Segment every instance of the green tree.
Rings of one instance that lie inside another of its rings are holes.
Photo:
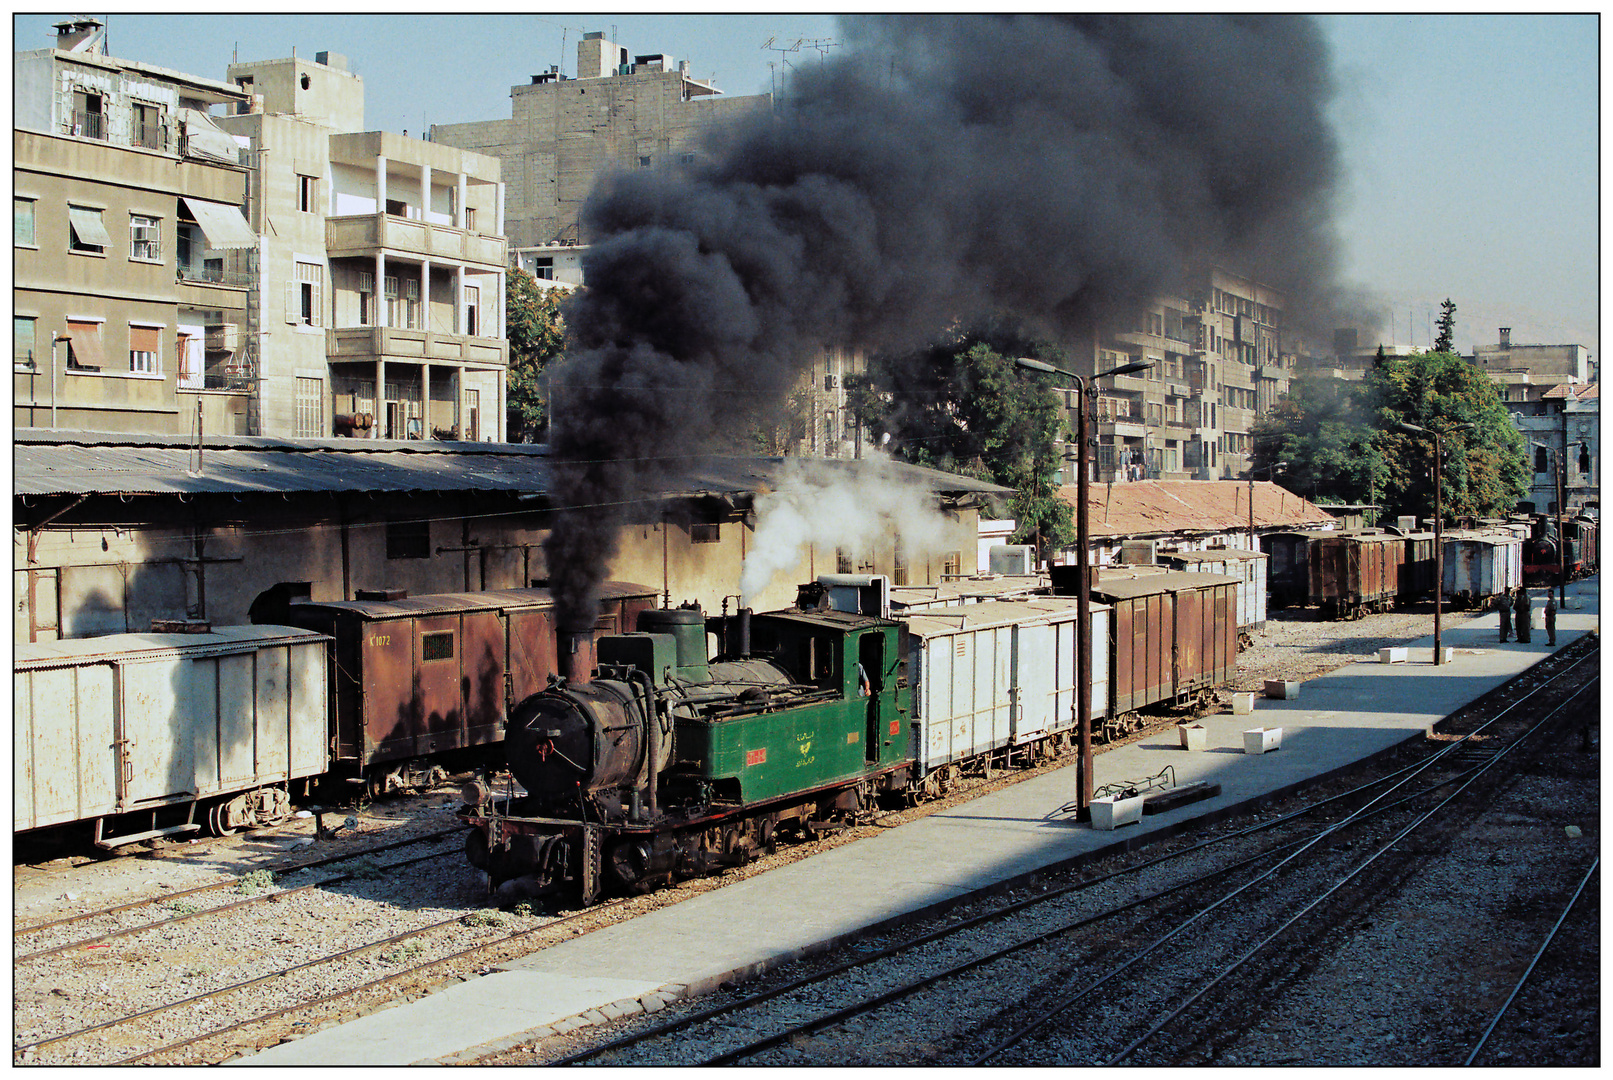
[[[1524,440],[1504,406],[1497,386],[1484,372],[1449,352],[1431,352],[1396,358],[1366,374],[1378,449],[1389,467],[1382,498],[1387,513],[1431,516],[1433,501],[1431,463],[1434,443],[1429,436],[1401,430],[1403,422],[1440,432],[1445,458],[1441,474],[1442,507],[1447,515],[1502,516],[1509,512],[1528,490]]]
[[[542,289],[531,274],[516,268],[507,275],[507,336],[510,351],[507,391],[507,439],[512,442],[537,442],[545,436],[548,420],[543,372],[565,351],[566,333],[561,307],[571,291],[562,288]]]
[[[1375,443],[1375,430],[1365,420],[1367,412],[1362,403],[1364,384],[1304,376],[1294,380],[1286,398],[1267,416],[1258,421],[1253,431],[1254,444],[1253,467],[1258,477],[1272,475],[1279,462],[1284,467],[1273,476],[1284,487],[1317,502],[1374,503],[1387,477],[1387,469]]]
[[[1455,315],[1456,305],[1448,298],[1441,304],[1442,314],[1437,322],[1438,332],[1432,351],[1436,352],[1455,353],[1454,338]]]
[[[875,356],[866,376],[848,380],[848,405],[877,444],[890,435],[888,448],[899,459],[995,482],[1016,489],[1010,509],[1018,524],[1013,542],[1027,542],[1039,535],[1045,552],[1074,543],[1073,508],[1058,496],[1056,439],[1065,432],[1060,402],[1043,377],[1017,368],[1012,357],[1032,356],[1060,364],[1062,357],[1053,347],[1032,342],[1008,328],[989,327],[956,333],[928,347],[904,354]]]
[[[1313,500],[1372,503],[1383,507],[1382,517],[1432,515],[1432,438],[1400,429],[1403,422],[1439,432],[1445,456],[1441,489],[1443,510],[1448,515],[1503,516],[1527,490],[1523,440],[1503,405],[1495,383],[1487,375],[1450,352],[1433,352],[1389,358],[1382,351],[1360,384],[1309,378],[1296,379],[1286,399],[1255,428],[1257,475],[1276,462],[1285,462],[1283,485]]]

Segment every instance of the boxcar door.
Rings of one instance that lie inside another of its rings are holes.
[[[458,663],[464,721],[460,745],[471,746],[500,741],[504,735],[504,704],[506,679],[505,656],[506,631],[502,614],[497,611],[467,612],[462,616]]]
[[[1202,646],[1205,629],[1205,598],[1209,590],[1187,589],[1167,595],[1174,601],[1174,662],[1172,674],[1173,696],[1182,694],[1198,686],[1202,681],[1203,666],[1205,658]]]
[[[1058,662],[1055,627],[1049,625],[1021,624],[1014,627],[1017,638],[1014,649],[1015,673],[1013,677],[1017,686],[1017,704],[1010,741],[1015,744],[1026,742],[1046,734],[1057,714],[1053,711],[1059,691],[1058,680]]]
[[[415,737],[415,754],[426,754],[463,745],[464,704],[460,675],[461,616],[457,615],[420,616],[412,621],[415,647],[415,686],[414,713],[418,727],[410,733]]]

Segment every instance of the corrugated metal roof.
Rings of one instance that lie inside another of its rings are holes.
[[[204,633],[129,633],[43,642],[19,642],[14,645],[14,667],[18,669],[47,668],[102,661],[139,654],[147,659],[170,654],[205,655],[249,650],[287,642],[300,643],[327,639],[314,631],[278,625],[217,626]]]
[[[1247,481],[1143,481],[1089,486],[1089,528],[1094,538],[1106,538],[1232,531],[1248,529],[1250,486]],[[1333,522],[1327,511],[1269,481],[1254,483],[1254,524],[1257,528],[1292,527]],[[1060,488],[1060,497],[1074,505],[1078,488],[1069,485]]]
[[[503,492],[540,495],[551,489],[552,466],[545,446],[515,444],[330,439],[289,440],[254,437],[209,437],[204,441],[201,471],[194,471],[195,441],[183,437],[19,429],[14,434],[13,495],[90,494],[150,495],[345,492]],[[777,487],[785,458],[711,457],[693,460],[661,496],[736,495]],[[1011,489],[922,467],[896,463],[894,468],[941,495],[1008,495]],[[853,474],[865,466],[862,461],[816,461],[816,467]]]
[[[1021,601],[992,601],[920,611],[904,616],[911,634],[927,639],[933,637],[1008,625],[1029,625],[1076,619],[1079,610],[1077,598],[1047,596]],[[1088,610],[1107,610],[1107,605],[1091,601]]]

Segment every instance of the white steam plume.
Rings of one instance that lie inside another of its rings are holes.
[[[930,487],[906,474],[885,455],[865,447],[865,459],[856,464],[809,459],[786,459],[778,488],[756,499],[757,523],[755,541],[744,562],[739,591],[746,602],[760,594],[778,573],[798,567],[808,545],[845,549],[852,556],[866,555],[892,543],[899,533],[903,555],[910,560],[951,551],[954,525],[940,509]]]

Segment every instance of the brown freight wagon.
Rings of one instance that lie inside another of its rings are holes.
[[[1405,563],[1402,569],[1400,596],[1401,602],[1409,602],[1425,596],[1432,596],[1437,580],[1435,561],[1435,534],[1429,531],[1407,533],[1402,537],[1406,550]]]
[[[1407,557],[1405,537],[1379,533],[1358,533],[1312,539],[1307,550],[1311,603],[1321,607],[1324,617],[1349,620],[1359,618],[1363,613],[1388,611],[1401,596],[1403,570]]]
[[[1204,573],[1168,572],[1122,576],[1098,571],[1092,593],[1093,598],[1111,606],[1110,725],[1120,734],[1136,725],[1126,715],[1157,704],[1178,704],[1207,697],[1210,690],[1234,677],[1238,650],[1237,600],[1238,578]]]
[[[368,784],[373,794],[435,782],[451,769],[481,763],[504,738],[506,716],[515,705],[548,686],[550,676],[560,672],[552,595],[545,588],[424,595],[397,599],[290,603],[285,622],[334,637],[330,684],[333,774]],[[599,633],[612,634],[634,631],[639,611],[656,607],[657,592],[647,586],[609,581],[601,586]]]

